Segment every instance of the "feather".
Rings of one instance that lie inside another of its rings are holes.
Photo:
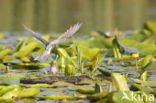
[[[50,53],[50,52],[55,46],[57,44],[64,39],[68,39],[66,38],[70,37],[77,32],[80,28],[82,24],[76,23],[78,24],[73,25],[75,26],[69,28],[66,32],[61,35],[55,40],[53,41],[49,44],[41,55],[40,57],[36,58],[36,60],[42,59],[46,60],[48,57]]]
[[[26,31],[27,31],[33,36],[37,39],[41,41],[43,44],[47,46],[49,43],[45,40],[37,33],[25,26],[19,19],[15,14],[15,16],[16,18],[19,23],[23,26]]]
[[[77,32],[80,28],[82,24],[80,23],[75,24],[72,28],[71,26],[66,32],[62,34],[55,40],[51,42],[48,46],[49,47],[53,45],[58,43],[64,39],[68,39],[66,38],[70,37]]]

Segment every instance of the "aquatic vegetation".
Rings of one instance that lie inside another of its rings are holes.
[[[91,102],[104,103],[110,102],[111,103],[144,103],[151,102],[155,103],[156,97],[155,98],[156,78],[155,80],[156,53],[155,28],[152,27],[156,23],[147,22],[142,30],[136,31],[132,34],[125,35],[116,31],[110,34],[99,31],[90,33],[90,37],[84,40],[73,37],[69,42],[60,43],[54,48],[52,52],[47,61],[40,60],[35,62],[35,58],[39,55],[43,53],[45,46],[43,43],[31,37],[29,38],[20,38],[16,44],[13,49],[8,46],[0,46],[0,102],[7,103],[11,103],[19,99],[25,101],[29,100],[35,103],[34,99],[39,101],[47,99],[56,101],[59,100],[65,100],[69,101],[82,99],[82,102],[86,100]],[[59,73],[54,75],[49,72],[53,61],[55,61],[58,68]],[[41,37],[44,38],[45,42],[49,41],[53,35],[49,34]],[[4,34],[0,34],[0,39],[3,39]]]

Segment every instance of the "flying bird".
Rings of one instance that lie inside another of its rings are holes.
[[[82,24],[83,23],[78,23],[73,26],[70,27],[66,32],[61,34],[57,39],[52,41],[53,42],[48,42],[42,38],[39,34],[30,29],[23,24],[16,15],[15,16],[19,23],[23,26],[25,30],[29,32],[32,36],[39,40],[45,45],[45,49],[41,55],[34,59],[37,60],[41,60],[39,59],[47,60],[49,55],[50,55],[51,52],[59,42],[68,38],[75,34],[80,28]]]

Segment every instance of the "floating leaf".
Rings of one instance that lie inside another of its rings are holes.
[[[148,55],[144,57],[142,64],[142,68],[145,69],[152,61],[152,55]]]
[[[10,85],[12,86],[7,86],[2,88],[0,91],[0,96],[1,96],[10,91],[15,90],[13,89],[20,87],[17,85]]]
[[[147,79],[147,71],[145,71],[141,74],[140,79],[142,79],[144,81],[148,80]]]
[[[0,58],[6,56],[7,54],[11,53],[11,49],[6,49],[1,51],[0,52]]]
[[[111,72],[108,71],[101,68],[98,68],[98,69],[103,75],[107,76],[111,76]]]
[[[101,54],[97,54],[97,56],[96,56],[91,60],[91,64],[89,68],[90,69],[93,74],[96,70],[101,64],[102,60],[103,60],[105,55]]]
[[[145,28],[146,28],[152,32],[156,33],[156,22],[152,21],[147,21],[145,24]]]
[[[35,88],[27,88],[29,89],[24,89],[20,91],[17,92],[17,96],[15,97],[22,97],[20,98],[29,97],[34,97],[41,91],[39,89]]]
[[[93,100],[99,100],[106,96],[107,96],[107,94],[103,92],[104,93],[98,93],[91,95],[88,96],[88,99]]]
[[[137,95],[137,93],[133,92],[133,95],[135,96],[135,101],[132,95],[131,97],[132,93],[132,92],[128,91],[115,91],[117,92],[113,92],[109,93],[106,97],[105,95],[105,98],[102,99],[97,102],[98,103],[144,103],[144,101],[139,101]],[[137,101],[136,99],[137,97]]]
[[[156,81],[143,81],[138,79],[134,79],[132,78],[130,79],[137,83],[139,83],[145,86],[150,86],[148,87],[156,88]]]
[[[14,89],[4,94],[2,97],[6,99],[9,99],[17,96],[17,91],[21,90],[21,87],[20,86],[15,88]]]
[[[13,57],[14,56],[21,57],[22,56],[26,56],[35,49],[38,44],[39,43],[33,42],[29,43],[28,45],[24,46],[22,46],[20,50],[18,52],[14,53]]]
[[[83,83],[83,85],[86,84],[93,84],[95,82],[93,80],[89,79],[83,79],[78,83],[82,85]]]
[[[0,69],[6,69],[6,66],[5,65],[0,63]]]
[[[131,85],[130,89],[134,91],[141,91],[148,92],[149,93],[153,91],[153,89],[149,87],[142,85],[138,84],[135,84]]]
[[[55,86],[47,84],[36,84],[32,85],[28,85],[27,87],[28,87],[34,88],[39,87],[51,88],[55,87]]]
[[[49,96],[45,96],[42,98],[46,99],[57,100],[66,99],[71,100],[78,99],[73,95],[51,95]]]
[[[119,73],[112,73],[111,75],[114,88],[116,89],[114,90],[125,91],[129,91],[129,88],[126,80],[124,76]],[[122,82],[121,83],[121,81],[122,81]]]
[[[0,79],[0,83],[19,83],[20,79],[24,78],[26,76],[24,74],[12,73],[14,74],[9,74],[1,75]]]
[[[12,98],[8,99],[6,99],[2,97],[0,97],[0,103],[13,103],[13,99]]]
[[[61,81],[59,81],[54,83],[53,82],[52,86],[59,87],[69,86],[73,86],[73,84],[67,82]]]
[[[84,94],[94,94],[95,93],[95,89],[93,87],[81,86],[74,86],[74,87],[76,91],[81,93]]]

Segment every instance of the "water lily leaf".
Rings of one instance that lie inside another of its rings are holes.
[[[45,84],[35,84],[33,85],[27,85],[27,87],[35,88],[38,87],[36,88],[40,87],[51,88],[55,87],[53,85]]]
[[[82,58],[86,58],[90,60],[91,60],[96,56],[99,54],[100,51],[101,53],[102,49],[98,48],[90,48],[88,44],[85,44],[85,42],[78,41],[74,41],[74,43],[77,47],[82,57]],[[73,46],[73,47],[76,52],[75,46]]]
[[[143,55],[149,55],[153,54],[156,49],[156,45],[154,44],[149,43],[145,42],[142,42],[130,39],[125,39],[121,40],[122,43],[128,45],[126,46],[131,46],[136,48],[140,51],[138,52],[141,53]]]
[[[152,62],[148,64],[145,69],[148,70],[155,70],[156,64],[156,62]]]
[[[17,85],[10,85],[12,86],[7,86],[2,88],[0,91],[0,96],[4,95],[6,93],[15,89],[15,88],[19,88],[19,86]]]
[[[54,83],[53,82],[52,86],[57,87],[72,86],[74,85],[71,83],[66,82],[62,81],[59,81]]]
[[[148,87],[156,88],[156,81],[143,81],[138,79],[134,79],[132,78],[130,79],[137,83],[139,83],[145,86],[150,86]]]
[[[33,63],[20,63],[18,64],[12,64],[12,67],[15,69],[38,69],[49,66],[49,64],[47,63],[35,63],[37,64]]]
[[[0,52],[0,58],[6,56],[7,54],[11,53],[11,49],[6,49],[1,51]]]
[[[124,76],[119,73],[112,73],[111,75],[114,88],[116,89],[114,90],[123,91],[129,91],[129,88],[126,80]],[[121,83],[121,81],[122,81],[122,82]]]
[[[128,91],[115,91],[117,92],[113,92],[109,93],[106,97],[105,95],[105,98],[98,101],[97,103],[105,103],[103,102],[108,103],[144,103],[144,101],[140,101],[136,100],[137,101],[133,100],[133,97],[131,96],[132,92]],[[134,95],[136,96],[137,95],[134,91]]]
[[[2,97],[0,97],[0,103],[13,103],[13,99],[12,98],[8,99],[6,99]]]
[[[87,44],[88,42],[89,47],[98,48],[112,48],[112,42],[113,38],[106,38],[102,36],[96,36],[98,37],[91,38],[86,41]]]
[[[88,99],[93,100],[99,100],[108,95],[106,94],[108,93],[101,92],[103,93],[99,93],[93,94],[88,96]]]
[[[24,78],[26,76],[23,74],[19,74],[13,73],[15,74],[9,74],[1,75],[0,78],[0,83],[19,83],[20,79]]]
[[[6,66],[5,65],[0,63],[0,69],[6,69]]]
[[[96,71],[96,70],[101,64],[102,60],[103,60],[105,55],[103,54],[96,54],[98,55],[94,57],[91,61],[92,65],[88,68],[92,71],[92,73]]]
[[[93,84],[95,82],[90,79],[84,78],[86,79],[83,79],[78,83],[82,85],[83,84],[84,85],[85,83],[85,85],[89,84]]]
[[[145,69],[152,61],[152,55],[148,55],[144,57],[142,64],[142,68]]]
[[[15,97],[23,97],[21,98],[28,97],[35,97],[40,91],[40,89],[36,88],[27,88],[29,89],[24,89],[20,91],[17,92],[17,96]]]
[[[29,43],[28,45],[24,46],[22,46],[20,50],[17,52],[12,55],[14,56],[21,57],[22,56],[26,56],[35,49],[38,44],[39,43],[34,42]]]
[[[51,37],[51,34],[47,34],[41,37],[46,40],[48,42]]]
[[[46,99],[55,100],[59,100],[63,99],[72,100],[77,99],[76,96],[72,95],[51,95],[49,96],[45,96],[42,98]]]
[[[152,21],[147,21],[145,24],[145,28],[146,28],[152,32],[156,33],[156,22]]]
[[[107,76],[111,76],[111,72],[108,71],[101,68],[98,68],[98,69],[103,75]]]
[[[6,56],[0,59],[1,60],[4,62],[11,61],[12,60],[16,60],[16,57],[10,56]]]
[[[19,86],[10,91],[6,93],[2,96],[3,98],[8,99],[14,97],[18,96],[17,95],[17,91],[21,90],[21,87]]]
[[[74,89],[78,92],[79,92],[83,94],[94,94],[95,93],[95,89],[93,87],[81,86],[74,86]]]
[[[148,92],[149,93],[153,91],[153,89],[149,87],[142,85],[138,84],[135,84],[131,85],[130,89],[134,91],[141,91]]]

